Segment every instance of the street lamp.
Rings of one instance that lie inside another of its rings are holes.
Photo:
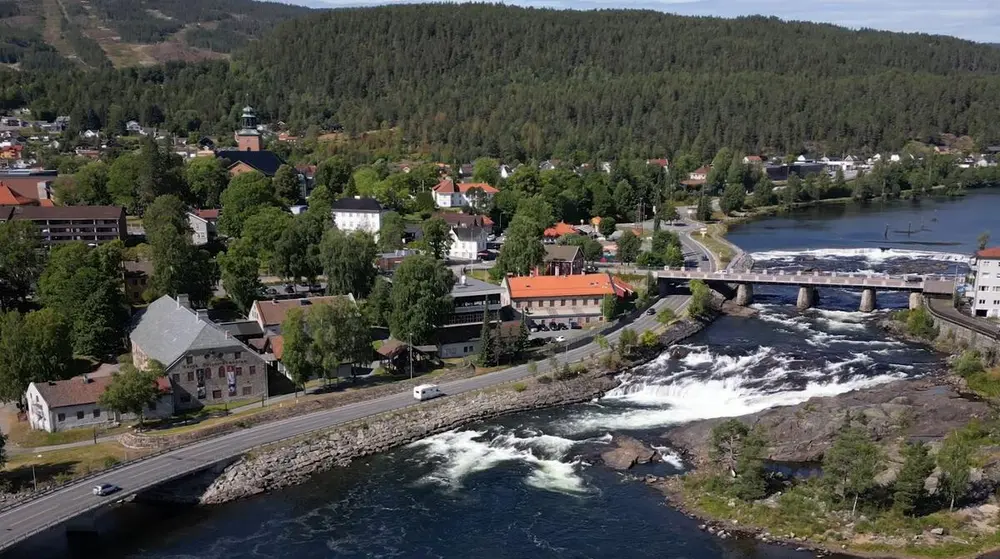
[[[32,463],[32,468],[33,490],[37,492],[37,480],[35,468],[35,463]],[[42,454],[38,454],[35,458],[42,458]]]

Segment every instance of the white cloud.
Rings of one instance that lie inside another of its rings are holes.
[[[647,9],[680,14],[731,17],[760,14],[784,19],[832,23],[853,28],[867,27],[887,30],[951,35],[982,42],[1000,42],[1000,3],[996,0],[952,0],[946,3],[939,0],[640,0],[636,1],[606,0],[510,0],[511,4],[525,6],[582,9],[628,8]],[[413,3],[409,0],[280,0],[288,3],[318,7],[345,7]]]

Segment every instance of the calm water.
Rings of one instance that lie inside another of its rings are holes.
[[[438,435],[396,451],[321,475],[305,485],[233,504],[201,510],[171,511],[133,504],[109,513],[98,522],[105,531],[103,558],[438,557],[510,557],[803,558],[811,555],[753,542],[720,541],[697,530],[696,523],[664,505],[662,497],[642,484],[605,469],[596,458],[614,432],[628,432],[659,447],[668,461],[640,468],[635,474],[677,472],[686,466],[661,435],[666,426],[700,418],[732,416],[925,374],[940,366],[939,355],[887,338],[873,327],[875,316],[856,313],[860,294],[845,290],[821,290],[820,309],[795,313],[793,289],[757,289],[758,317],[747,319],[724,317],[703,332],[649,364],[624,374],[622,386],[598,402],[532,414],[521,414]],[[840,269],[873,273],[961,269],[978,233],[991,226],[992,207],[1000,193],[976,193],[960,200],[898,204],[878,213],[874,208],[823,208],[786,218],[771,219],[735,228],[729,238],[753,253],[758,267]],[[72,557],[60,538],[46,538],[8,553],[6,557]],[[878,294],[880,308],[905,306],[905,296]]]

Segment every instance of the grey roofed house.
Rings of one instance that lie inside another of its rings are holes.
[[[334,201],[331,208],[335,211],[364,211],[379,212],[383,211],[383,207],[376,199],[368,197],[346,197]]]
[[[243,344],[215,325],[199,317],[197,313],[168,295],[164,295],[149,305],[145,311],[137,317],[130,338],[133,344],[138,346],[147,357],[159,361],[167,368],[190,350],[230,347]]]
[[[503,290],[500,286],[466,276],[462,276],[454,284],[451,292],[452,298],[476,296],[482,296],[492,294],[500,294]]]
[[[451,230],[460,241],[477,241],[482,235],[482,229],[478,228],[473,228],[454,227]]]

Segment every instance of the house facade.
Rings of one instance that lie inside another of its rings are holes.
[[[506,277],[501,285],[503,290],[502,304],[511,306],[515,313],[522,314],[534,321],[584,324],[603,321],[601,306],[604,297],[609,294],[624,300],[635,292],[631,287],[607,273],[565,276]]]
[[[987,317],[991,318],[1000,317],[1000,247],[992,247],[978,251],[970,263],[971,270],[974,275],[972,298],[972,310],[974,315],[978,317]]]
[[[330,305],[335,301],[343,299],[348,301],[353,305],[357,305],[353,295],[339,295],[301,298],[262,300],[254,301],[248,314],[248,319],[256,322],[265,333],[280,334],[281,326],[290,310],[294,308],[299,308],[306,312],[317,306]]]
[[[449,251],[449,257],[454,259],[463,260],[475,260],[480,252],[485,251],[487,247],[488,237],[488,230],[482,227],[474,228],[453,227],[450,231],[452,242]]]
[[[8,220],[24,220],[33,222],[38,227],[39,239],[42,245],[48,248],[60,243],[78,241],[93,245],[102,244],[116,240],[125,240],[126,234],[125,209],[118,206],[20,206],[14,208],[0,208],[0,222]],[[9,212],[4,214],[5,209]]]
[[[333,202],[331,212],[334,223],[338,229],[347,232],[360,230],[372,234],[377,234],[381,227],[383,217],[388,211],[374,198],[356,196],[352,198],[343,198]]]
[[[62,431],[75,428],[99,426],[123,420],[134,419],[132,414],[121,415],[101,407],[98,400],[113,380],[113,376],[108,374],[103,376],[84,375],[61,381],[36,382],[30,383],[24,397],[28,406],[28,417],[31,428],[51,432]],[[149,403],[143,414],[144,418],[158,418],[169,417],[174,411],[169,381],[162,377],[157,383],[162,395],[158,399]]]
[[[184,304],[183,300],[176,300],[169,296],[164,296],[150,304],[138,320],[130,335],[133,363],[143,369],[152,360],[162,362],[171,385],[175,410],[196,409],[208,404],[267,397],[267,372],[265,360],[252,349]]]
[[[217,235],[217,226],[219,215],[219,209],[197,209],[187,213],[189,227],[192,229],[192,243],[196,246],[204,245],[214,240]]]
[[[444,179],[433,188],[435,203],[442,208],[458,208],[467,206],[478,208],[488,208],[498,190],[487,183],[457,183],[451,179]]]
[[[144,294],[150,287],[154,270],[153,265],[151,261],[124,261],[125,292],[127,301],[132,305],[139,305],[145,303]]]
[[[438,355],[442,358],[456,358],[465,357],[479,351],[482,326],[488,310],[491,322],[497,320],[502,309],[502,287],[462,275],[451,290],[453,305],[452,312],[439,330],[437,336]]]

